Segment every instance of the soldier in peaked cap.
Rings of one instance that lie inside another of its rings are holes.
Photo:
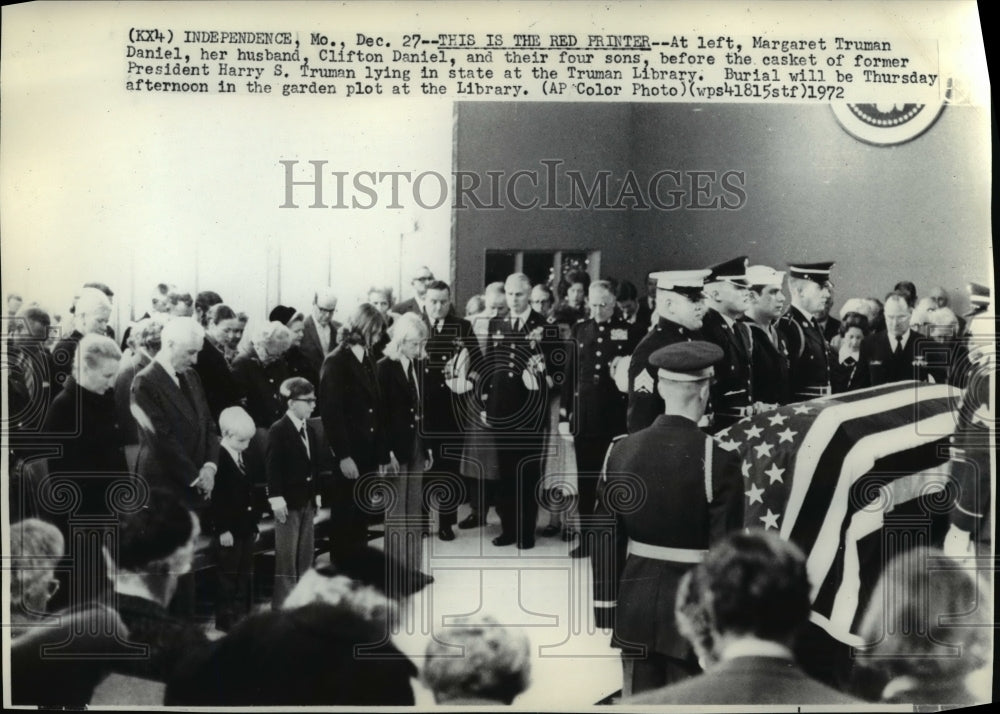
[[[821,310],[831,290],[830,271],[834,262],[788,264],[789,283],[792,305],[788,311],[778,322],[778,330],[786,342],[789,356],[790,397],[792,401],[802,401],[830,394],[830,380],[828,358],[828,345],[813,315]]]
[[[663,410],[650,426],[615,442],[609,451],[601,481],[595,526],[600,532],[593,549],[595,620],[600,627],[614,627],[613,645],[622,649],[624,697],[663,686],[699,672],[689,644],[677,630],[673,612],[676,588],[685,572],[701,561],[708,549],[726,533],[743,527],[743,487],[737,453],[725,451],[697,426],[708,400],[714,365],[723,360],[723,349],[704,340],[671,344],[656,350],[648,360],[657,373],[657,390],[663,401]]]
[[[754,265],[747,268],[746,274],[749,287],[750,305],[746,311],[744,323],[750,329],[752,337],[752,357],[751,370],[752,392],[756,408],[760,410],[788,403],[790,397],[788,379],[789,374],[788,351],[784,338],[776,327],[776,322],[784,312],[786,299],[782,289],[785,273],[764,265]]]
[[[675,343],[701,339],[701,328],[705,311],[703,290],[704,279],[711,271],[701,270],[666,271],[649,274],[657,283],[656,303],[658,319],[647,335],[638,344],[631,358],[628,373],[628,394],[627,427],[630,434],[650,425],[663,410],[663,402],[656,390],[657,372],[648,360],[654,351],[662,347]]]
[[[724,349],[724,358],[716,368],[716,378],[711,390],[711,409],[714,419],[709,431],[714,433],[750,414],[753,402],[751,377],[752,337],[749,327],[740,321],[749,305],[749,292],[746,277],[747,258],[743,256],[713,266],[705,281],[705,292],[708,309],[704,317],[702,331],[704,338]]]

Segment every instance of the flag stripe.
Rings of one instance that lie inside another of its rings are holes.
[[[903,488],[896,484],[901,481],[912,481],[914,477],[926,474],[928,479],[942,472],[942,465],[948,462],[947,455],[942,456],[940,451],[947,443],[947,439],[938,439],[878,459],[870,470],[855,481],[849,501],[850,511],[844,519],[840,532],[839,543],[848,543],[847,533],[858,511],[867,507],[878,495],[875,484],[884,484],[894,495],[890,502],[878,509],[879,523],[884,514],[899,505],[920,495],[915,492],[904,494],[908,497],[902,498]],[[845,549],[839,549],[814,599],[813,609],[822,614],[829,615],[844,571]]]
[[[913,383],[899,383],[889,388],[872,390],[864,400],[832,404],[823,409],[816,417],[804,438],[799,445],[794,464],[794,476],[789,489],[784,519],[781,530],[782,537],[789,539],[819,462],[836,430],[843,422],[888,411],[900,407],[912,407],[916,398],[924,399],[945,396],[952,397],[956,391],[946,386],[913,389]]]
[[[903,436],[907,433],[915,434],[916,430],[910,419],[916,409],[920,420],[944,414],[950,414],[954,406],[953,400],[945,398],[919,401],[915,404],[911,400],[903,406],[893,409],[842,422],[837,427],[818,461],[800,509],[804,517],[797,518],[791,529],[789,538],[810,554],[826,521],[832,497],[841,479],[842,467],[850,449],[861,439],[873,434],[886,425],[901,426],[901,433],[897,432],[896,436]],[[885,434],[879,434],[877,438],[886,440]]]

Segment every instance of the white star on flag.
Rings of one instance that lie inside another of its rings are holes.
[[[809,414],[811,409],[809,406],[804,405],[794,406],[793,411],[797,414]]]
[[[781,414],[775,414],[768,418],[771,426],[783,425],[785,420],[789,417]]]
[[[751,465],[749,462],[744,460],[741,467],[741,471],[743,476],[750,479]]]
[[[789,428],[787,428],[783,431],[778,433],[779,439],[779,444],[785,442],[794,443],[793,437],[797,435],[798,432],[793,431]]]
[[[759,517],[759,520],[763,522],[766,529],[773,528],[777,530],[778,526],[777,522],[780,514],[775,514],[769,509],[767,509],[767,515]]]
[[[762,429],[756,425],[746,430],[746,438],[751,439],[759,437],[762,431]]]
[[[728,452],[734,451],[739,448],[739,443],[734,440],[722,440],[718,441],[719,447]]]
[[[785,469],[779,468],[776,464],[772,464],[771,468],[764,472],[770,479],[770,483],[773,484],[776,482],[783,482],[782,475]]]
[[[766,442],[764,442],[759,445],[755,447],[753,447],[755,451],[757,451],[758,458],[771,455],[771,450],[773,446]]]
[[[756,486],[755,484],[751,483],[751,489],[745,493],[749,498],[749,506],[756,502],[763,504],[762,494],[764,493],[764,489]]]

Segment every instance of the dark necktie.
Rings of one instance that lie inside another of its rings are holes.
[[[434,330],[435,334],[440,334],[441,330],[441,320],[435,320]]]
[[[894,350],[894,354],[898,356],[902,351],[903,347],[902,346],[902,337],[897,335],[896,340],[896,346]]]
[[[419,404],[419,392],[416,381],[414,366],[414,362],[411,360],[408,365],[407,370],[407,376],[411,397],[415,405]]]
[[[519,332],[520,328],[520,319],[517,317],[513,317],[511,321],[512,327],[512,332]]]
[[[240,472],[246,474],[245,464],[241,453],[237,455],[237,466]]]
[[[183,373],[178,373],[177,377],[181,390],[188,402],[194,409],[195,403],[190,385],[185,374]]]
[[[306,430],[304,423],[300,428],[298,433],[304,444],[306,450],[308,455],[310,453],[308,436]]]

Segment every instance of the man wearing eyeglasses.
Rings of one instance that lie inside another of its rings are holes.
[[[420,266],[414,273],[411,281],[411,285],[414,291],[414,296],[406,300],[399,303],[393,307],[392,311],[398,314],[404,314],[408,312],[413,312],[426,317],[426,311],[425,302],[428,285],[435,280],[433,272],[426,266]]]
[[[313,371],[317,374],[321,371],[323,360],[337,346],[338,334],[342,323],[332,320],[337,308],[338,299],[331,288],[327,287],[319,290],[315,293],[312,308],[312,314],[304,320],[304,333],[299,348],[312,367]]]

